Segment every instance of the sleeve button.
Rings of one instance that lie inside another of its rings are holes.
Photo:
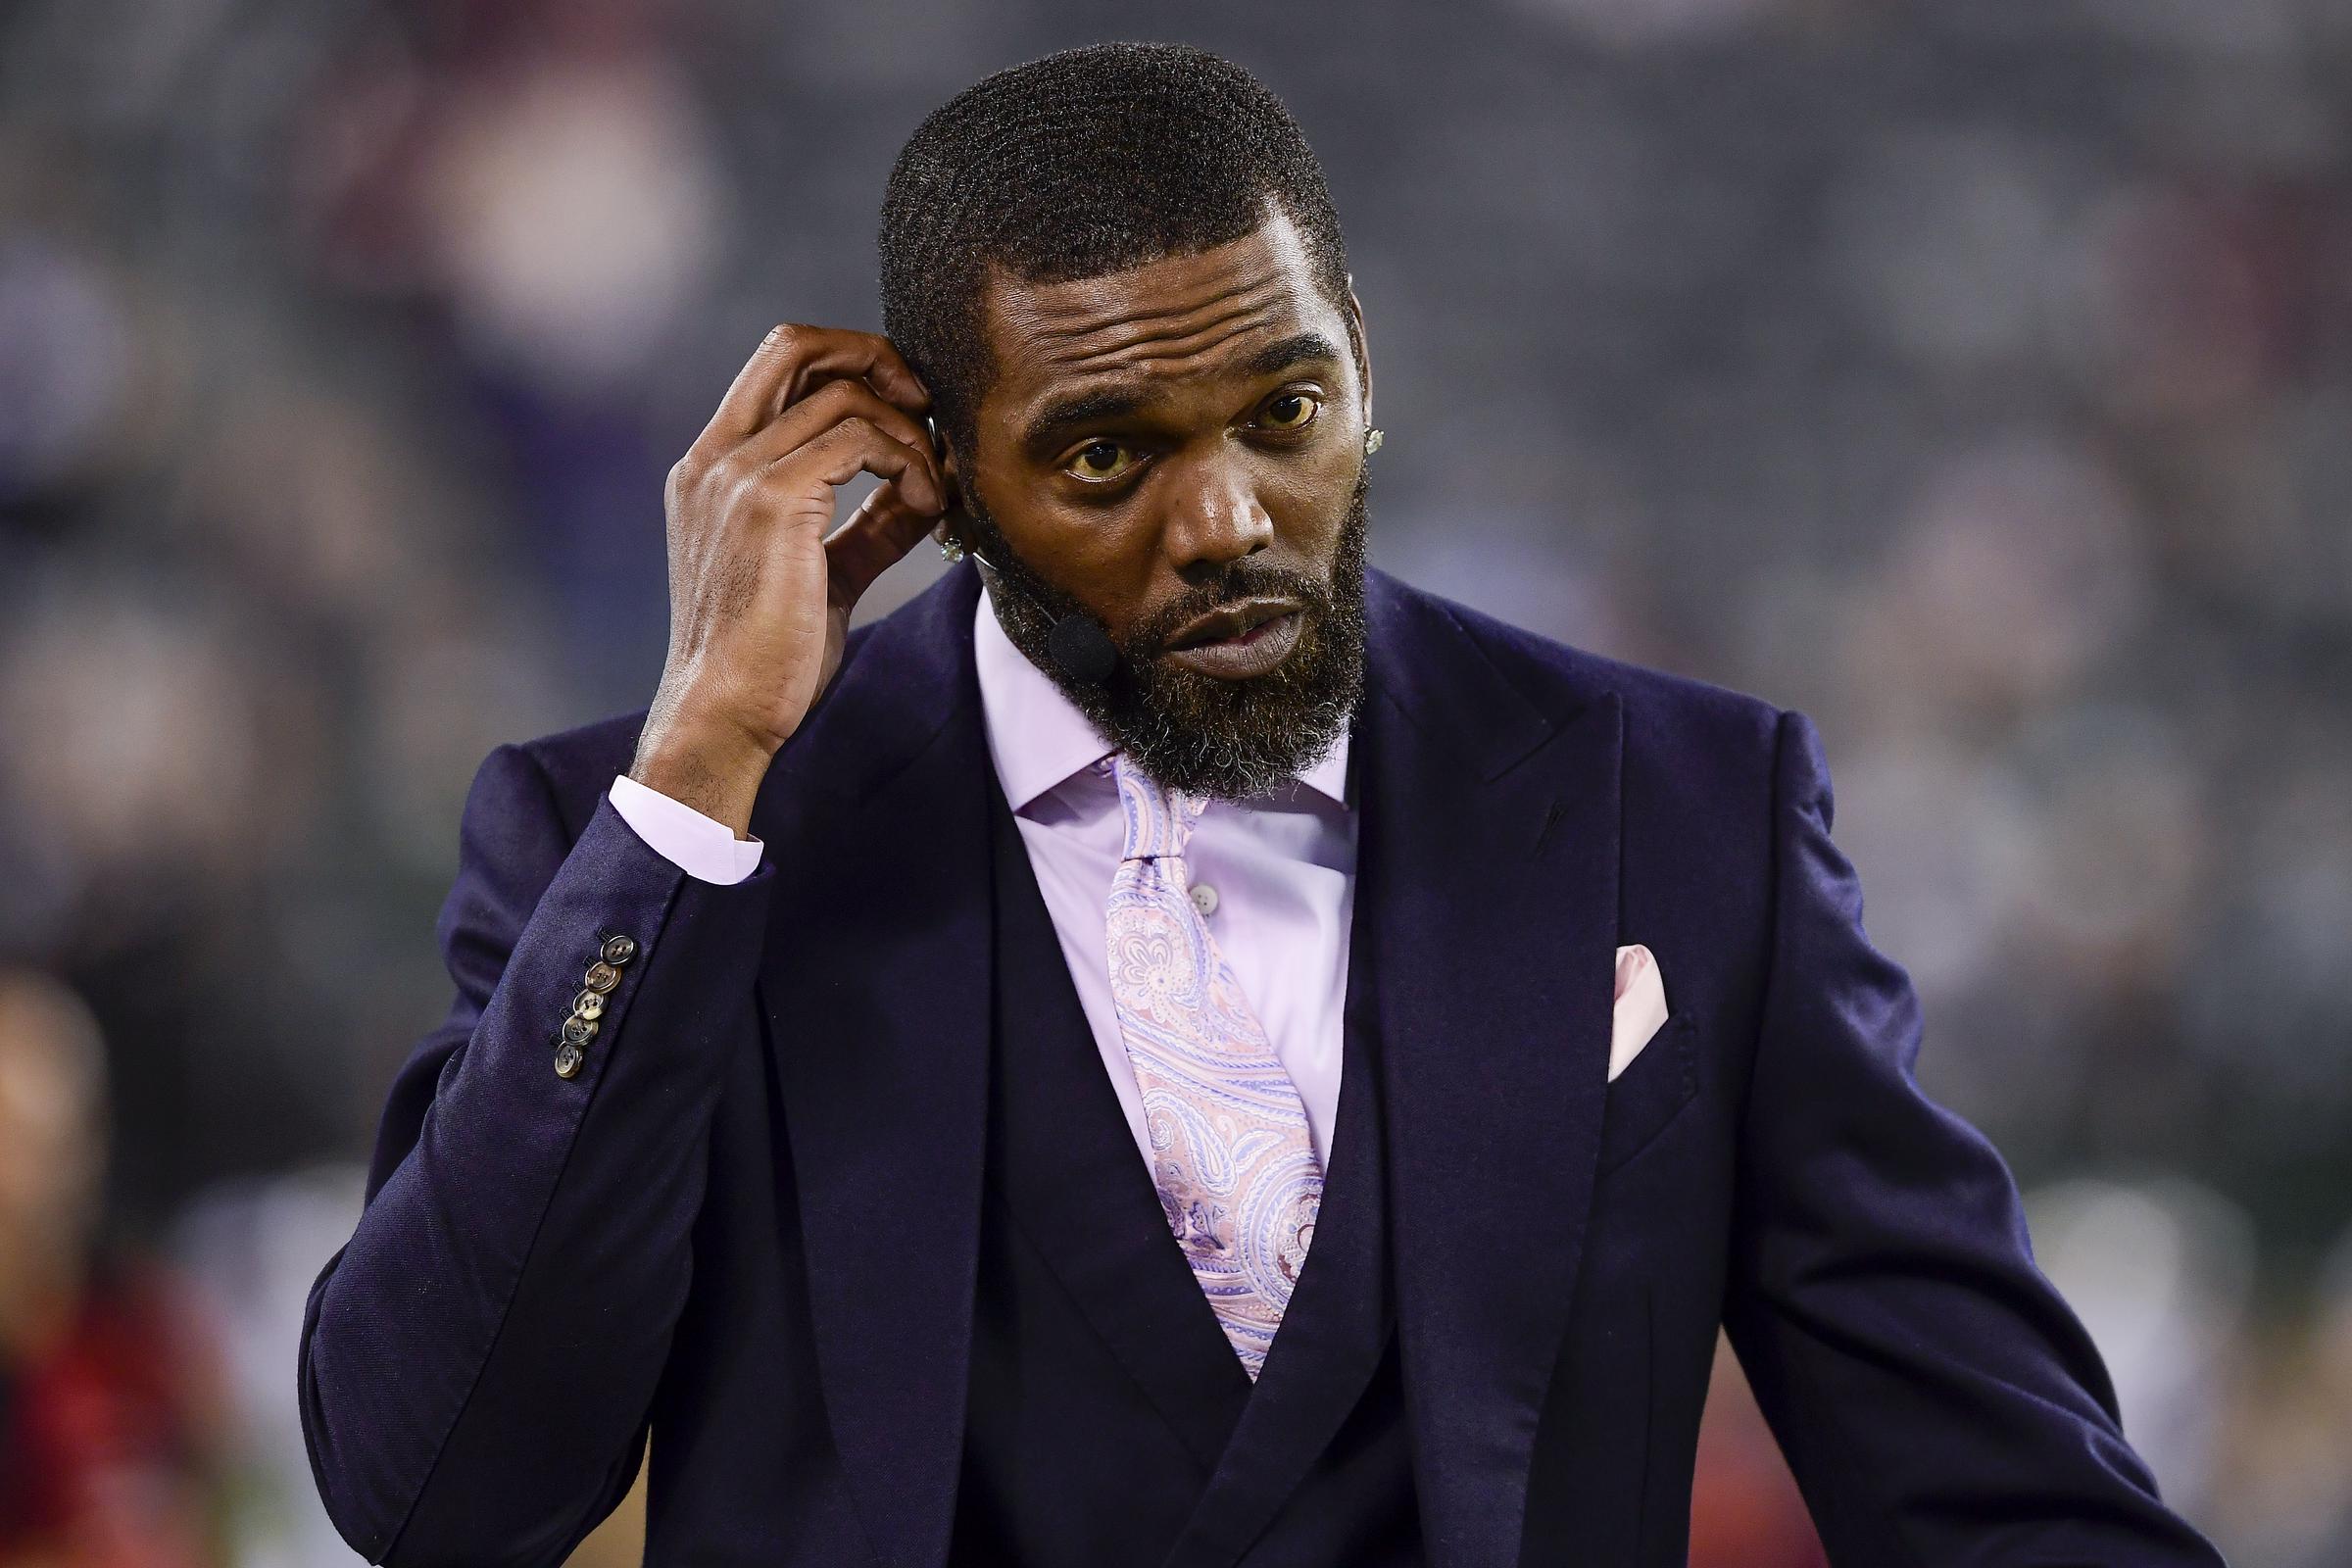
[[[576,1076],[583,1064],[583,1054],[576,1045],[566,1041],[556,1050],[554,1065],[559,1077],[568,1080]]]
[[[601,952],[603,961],[615,966],[626,964],[637,954],[637,945],[632,938],[625,935],[616,935],[604,942]]]
[[[574,999],[573,1009],[577,1016],[589,1020],[598,1020],[607,1006],[605,994],[593,989],[584,989]]]
[[[619,977],[618,971],[609,963],[600,960],[588,966],[584,978],[584,984],[588,990],[600,994],[612,992],[617,984]]]
[[[599,1025],[596,1021],[575,1015],[566,1019],[563,1027],[563,1039],[567,1044],[575,1047],[584,1046],[598,1033]]]

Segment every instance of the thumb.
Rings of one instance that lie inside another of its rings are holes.
[[[912,508],[902,499],[896,481],[885,481],[875,487],[843,523],[825,538],[833,603],[844,610],[853,608],[877,578],[930,533],[939,520],[938,515]]]

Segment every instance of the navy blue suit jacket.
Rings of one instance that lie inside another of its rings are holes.
[[[1576,651],[1373,571],[1367,691],[1350,746],[1360,831],[1355,948],[1382,1010],[1396,1327],[1427,1551],[1439,1565],[1508,1564],[1546,1477],[1530,1469],[1548,1395],[1579,1378],[1565,1453],[1643,1452],[1646,1482],[1684,1509],[1718,1324],[1725,1326],[1838,1565],[2218,1564],[2220,1555],[2167,1508],[2120,1429],[2109,1376],[2076,1317],[2034,1264],[2013,1178],[1988,1141],[1916,1085],[1921,1013],[1905,972],[1866,938],[1856,875],[1831,837],[1832,790],[1813,724],[1752,697]],[[767,858],[737,886],[693,881],[639,841],[603,796],[630,755],[642,713],[493,754],[473,786],[441,933],[457,1000],[390,1090],[359,1225],[310,1294],[299,1359],[301,1412],[318,1487],[339,1529],[372,1562],[552,1565],[613,1507],[655,1439],[654,1532],[698,1561],[940,1565],[955,1510],[972,1318],[990,1006],[989,768],[969,630],[979,587],[968,564],[850,640],[837,680],[774,763],[753,821]],[[1607,1081],[1614,949],[1637,941],[1658,956],[1673,1017],[1618,1080]],[[616,933],[638,945],[574,1079],[553,1070],[556,1035],[603,940]],[[760,1487],[710,1483],[750,1446]]]

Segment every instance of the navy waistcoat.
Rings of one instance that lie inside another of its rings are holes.
[[[1094,1568],[1106,1564],[1215,1568],[1234,1563],[1405,1568],[1422,1560],[1388,1269],[1376,1021],[1361,967],[1350,961],[1341,1092],[1316,1234],[1285,1319],[1254,1388],[1231,1348],[1170,1232],[1081,1007],[1017,828],[1000,796],[991,803],[995,993],[984,1193],[968,1410],[952,1563]]]

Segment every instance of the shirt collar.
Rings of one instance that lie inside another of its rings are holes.
[[[1015,812],[1114,750],[1054,681],[1011,643],[999,621],[985,586],[976,603],[974,630],[976,664],[992,760],[1009,808]],[[1297,773],[1297,779],[1344,807],[1349,734],[1344,730],[1324,756]]]

